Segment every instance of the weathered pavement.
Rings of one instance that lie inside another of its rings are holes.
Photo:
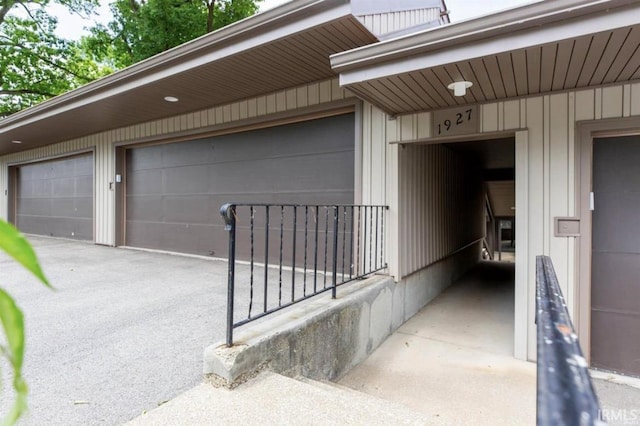
[[[27,340],[24,374],[30,389],[29,401],[30,413],[19,423],[31,425],[68,425],[117,424],[130,420],[202,382],[202,354],[205,346],[224,337],[226,298],[226,262],[98,246],[89,244],[42,238],[30,237],[46,273],[56,291],[48,290],[3,254],[0,258],[0,284],[14,296],[25,313]],[[0,399],[0,412],[6,412],[10,387],[7,364],[0,364],[3,376],[3,393]]]

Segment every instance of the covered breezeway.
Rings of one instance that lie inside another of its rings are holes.
[[[400,185],[399,205],[400,217],[399,226],[403,235],[400,248],[400,273],[404,276],[409,276],[421,267],[434,268],[448,259],[455,259],[461,251],[471,250],[472,263],[459,266],[449,272],[454,278],[464,274],[467,268],[485,259],[495,263],[499,269],[501,260],[511,262],[510,270],[512,274],[509,291],[511,308],[505,319],[510,331],[508,337],[496,336],[513,356],[515,350],[515,338],[516,310],[514,306],[516,288],[515,277],[515,238],[513,239],[514,247],[510,248],[514,229],[500,229],[505,223],[514,224],[516,215],[515,166],[515,135],[496,138],[458,138],[445,141],[400,144],[399,167],[403,174]],[[434,289],[435,296],[452,282],[449,277],[442,277],[437,282],[425,281],[424,286]],[[491,315],[494,308],[490,303],[479,308],[479,315]],[[493,297],[490,288],[480,287],[475,290],[480,294],[486,289],[488,293],[482,297]]]

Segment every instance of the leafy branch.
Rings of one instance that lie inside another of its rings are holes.
[[[11,296],[0,287],[0,320],[3,332],[6,338],[6,345],[0,344],[0,356],[5,357],[12,368],[13,378],[13,387],[16,394],[15,401],[9,412],[0,424],[5,425],[14,425],[27,408],[27,386],[22,376],[22,367],[25,347],[24,326],[24,319],[23,314]],[[7,222],[0,220],[0,249],[6,253],[30,272],[47,287],[52,288],[45,276],[41,268],[36,255],[29,243],[19,231]]]

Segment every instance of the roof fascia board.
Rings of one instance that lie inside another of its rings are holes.
[[[342,18],[351,14],[350,0],[298,0],[243,20],[160,54],[101,79],[12,115],[0,121],[0,133],[20,127],[60,113],[92,103],[162,79],[250,49],[327,22]],[[226,43],[223,42],[243,36],[238,42]],[[222,44],[221,48],[215,50],[215,44]],[[194,54],[202,50],[206,52],[200,55]],[[188,54],[190,59],[180,60]],[[287,22],[279,25],[278,21]]]
[[[442,47],[438,50],[427,53],[407,55],[400,59],[340,72],[340,84],[344,86],[385,77],[481,57],[532,47],[561,40],[568,39],[638,24],[638,15],[640,11],[640,4],[639,6],[613,9],[607,13],[593,14],[579,19],[565,20],[516,32],[451,46]]]
[[[527,28],[534,28],[546,25],[553,21],[589,13],[594,13],[623,5],[633,4],[633,0],[547,0],[493,14],[432,29],[367,46],[332,55],[331,62],[333,69],[338,72],[382,62],[409,55],[439,49],[444,45],[459,44],[499,34],[507,34]]]

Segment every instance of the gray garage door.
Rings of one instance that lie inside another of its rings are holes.
[[[227,238],[219,212],[220,205],[230,202],[321,204],[353,204],[354,167],[354,113],[241,133],[185,142],[134,148],[126,152],[126,212],[125,245],[215,256],[227,256]]]
[[[16,170],[16,223],[18,228],[26,233],[83,240],[93,240],[93,155],[90,153],[76,156],[18,166]]]

